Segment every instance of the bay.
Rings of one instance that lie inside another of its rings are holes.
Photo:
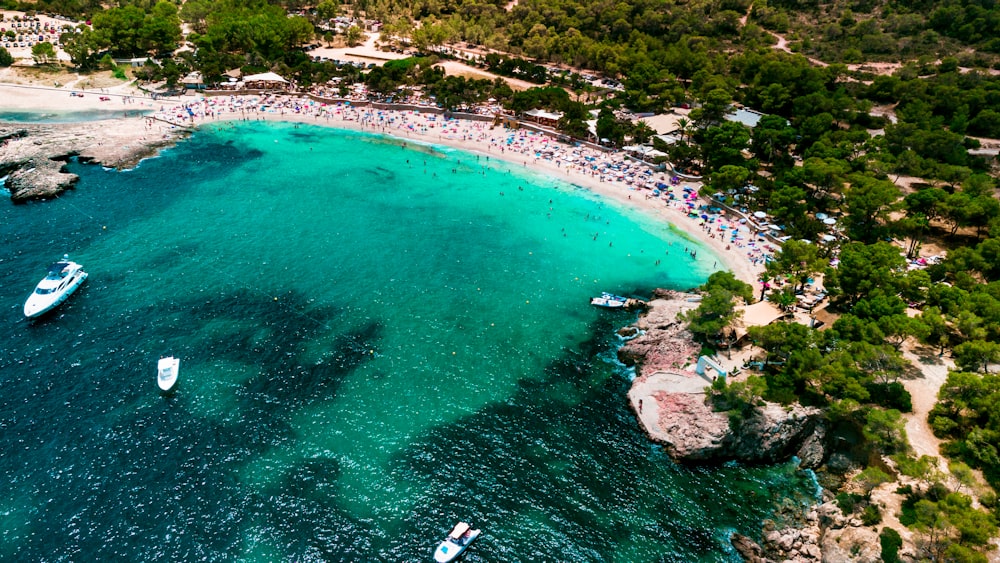
[[[601,290],[643,296],[656,287],[687,289],[705,281],[714,258],[703,248],[697,261],[673,247],[692,245],[669,227],[567,184],[479,155],[362,133],[291,124],[233,123],[213,125],[129,172],[76,164],[79,186],[54,201],[2,207],[0,305],[9,335],[0,342],[0,475],[10,490],[1,501],[0,559],[18,560],[408,561],[429,559],[436,543],[459,518],[484,530],[464,561],[739,561],[726,542],[732,530],[754,536],[779,502],[809,503],[816,489],[810,476],[791,465],[681,468],[644,437],[625,402],[630,373],[615,361],[616,330],[633,316],[594,309],[586,301]],[[47,265],[65,253],[85,266],[91,277],[62,307],[37,322],[23,321],[20,308]],[[181,358],[179,390],[166,398],[155,387],[155,360],[168,353]]]

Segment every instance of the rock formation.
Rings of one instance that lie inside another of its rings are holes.
[[[700,348],[692,339],[684,321],[678,318],[679,313],[697,307],[697,297],[687,294],[669,292],[658,294],[650,304],[650,311],[635,324],[641,334],[623,346],[617,355],[624,363],[637,366],[637,376],[628,395],[644,428],[653,440],[663,444],[674,459],[692,462],[718,462],[735,460],[752,463],[772,463],[785,461],[794,456],[799,457],[803,467],[816,467],[823,462],[825,429],[820,410],[795,405],[786,407],[776,403],[754,408],[746,417],[734,423],[727,412],[716,412],[705,398],[709,380],[682,368],[694,364]]]
[[[57,124],[22,124],[0,127],[0,176],[8,176],[4,184],[14,202],[54,197],[73,187],[79,178],[75,174],[64,171],[65,163],[70,157],[79,156],[81,160],[117,168],[130,168],[142,159],[153,154],[162,147],[172,144],[188,131],[180,128],[168,129],[159,134],[145,128],[138,118],[101,121],[98,127],[92,122]]]
[[[864,526],[857,518],[844,516],[834,502],[826,502],[810,510],[800,517],[795,515],[796,509],[789,507],[778,511],[777,518],[790,518],[790,525],[779,528],[774,521],[766,521],[762,543],[758,544],[749,538],[734,533],[730,540],[733,546],[748,563],[775,563],[780,562],[803,563],[876,563],[881,561],[881,549],[877,528]]]

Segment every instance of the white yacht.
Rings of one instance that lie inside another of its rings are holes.
[[[477,529],[472,529],[468,523],[463,522],[459,522],[439,545],[434,553],[434,560],[438,563],[445,563],[453,561],[477,538],[481,531]]]
[[[600,297],[593,297],[590,302],[592,305],[604,308],[625,308],[628,302],[628,298],[612,294],[604,291]]]
[[[179,365],[179,359],[170,356],[159,359],[158,364],[158,371],[157,382],[160,389],[165,392],[170,391],[176,383],[178,375]]]
[[[64,255],[63,259],[51,265],[45,278],[38,283],[35,289],[24,304],[24,315],[28,318],[35,318],[55,308],[68,298],[83,282],[89,276],[83,270],[81,265],[69,260],[68,255]]]

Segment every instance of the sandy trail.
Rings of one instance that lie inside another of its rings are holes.
[[[902,380],[903,385],[911,395],[913,411],[904,415],[908,438],[917,456],[925,455],[940,457],[940,440],[934,436],[928,422],[928,414],[936,403],[938,391],[946,381],[949,369],[954,369],[954,365],[949,358],[940,358],[933,354],[919,354],[909,347],[904,347],[903,356],[921,371],[923,377],[919,379]]]

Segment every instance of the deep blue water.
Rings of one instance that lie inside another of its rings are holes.
[[[676,465],[643,435],[625,402],[629,373],[614,361],[615,329],[631,321],[631,315],[595,310],[586,301],[601,290],[642,296],[655,287],[688,288],[703,282],[714,259],[705,249],[697,262],[681,252],[666,254],[675,241],[690,246],[666,226],[603,201],[577,188],[468,154],[351,132],[293,125],[252,123],[213,126],[127,173],[76,164],[78,187],[53,201],[0,206],[0,309],[6,335],[0,342],[0,479],[8,485],[0,500],[0,559],[15,561],[425,561],[455,520],[463,519],[484,530],[464,561],[739,561],[725,541],[731,531],[759,536],[760,524],[784,498],[807,502],[814,489],[811,478],[792,466],[687,468]],[[91,279],[59,309],[37,322],[24,321],[20,307],[48,264],[65,253],[85,265]],[[155,388],[155,360],[168,353],[181,358],[179,390],[166,398]]]

